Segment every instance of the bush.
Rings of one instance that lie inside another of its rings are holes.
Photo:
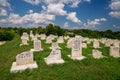
[[[14,33],[9,31],[5,31],[1,30],[0,33],[0,41],[9,41],[13,39],[14,37]]]

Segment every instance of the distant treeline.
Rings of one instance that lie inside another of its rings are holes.
[[[40,26],[37,28],[18,28],[14,27],[16,28],[10,27],[6,28],[0,27],[0,41],[7,40],[12,40],[15,34],[17,34],[21,36],[23,32],[27,32],[29,34],[32,29],[34,35],[35,34],[46,34],[47,36],[51,34],[57,35],[60,36],[65,36],[70,35],[68,36],[74,37],[76,35],[80,35],[84,37],[93,38],[99,38],[97,39],[101,38],[105,38],[118,39],[120,40],[120,31],[116,32],[112,32],[111,30],[103,31],[92,30],[84,29],[73,29],[75,30],[63,29],[59,27],[61,26],[57,26],[52,24],[49,24],[45,27],[47,28],[44,28]]]

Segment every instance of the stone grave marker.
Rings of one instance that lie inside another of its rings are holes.
[[[50,54],[47,58],[44,58],[45,61],[47,65],[54,64],[60,64],[64,63],[64,61],[61,57],[61,52],[62,51],[53,49]]]
[[[37,64],[33,59],[33,52],[27,51],[29,52],[24,52],[20,54],[19,53],[16,57],[16,62],[13,62],[10,72],[13,73],[19,72],[20,70],[20,72],[25,70],[26,69],[30,68],[28,69],[37,68],[38,68]]]

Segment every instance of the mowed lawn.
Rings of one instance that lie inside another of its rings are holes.
[[[10,73],[10,69],[13,62],[15,61],[16,55],[22,53],[20,52],[29,51],[32,47],[33,49],[33,42],[29,42],[30,45],[28,46],[19,46],[21,42],[20,37],[18,36],[16,36],[14,40],[10,41],[6,41],[8,42],[4,45],[0,46],[0,80],[120,80],[120,58],[113,58],[109,56],[109,48],[104,46],[103,44],[100,44],[101,48],[97,49],[101,51],[102,51],[103,55],[107,57],[100,59],[94,59],[91,54],[92,54],[92,49],[94,49],[91,42],[91,44],[88,44],[88,48],[83,48],[82,50],[82,54],[87,57],[86,59],[79,61],[70,59],[70,58],[66,55],[71,54],[71,49],[68,49],[66,46],[66,40],[65,43],[61,44],[58,45],[61,47],[62,47],[61,53],[62,57],[65,61],[65,63],[63,64],[46,65],[44,58],[48,56],[49,55],[51,51],[49,48],[52,45],[50,44],[46,44],[45,41],[42,41],[42,47],[44,50],[40,52],[35,52],[34,55],[34,59],[37,63],[38,65],[38,69],[29,70],[29,69],[26,70],[21,73]]]

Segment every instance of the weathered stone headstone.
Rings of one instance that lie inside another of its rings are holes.
[[[98,59],[103,57],[102,52],[101,52],[97,50],[92,50],[92,54],[93,58],[97,58]]]
[[[59,36],[57,40],[58,43],[64,43],[64,41],[63,36]]]
[[[28,45],[27,40],[28,42],[29,38],[28,34],[24,32],[22,36],[21,35],[22,44],[19,45]]]
[[[33,68],[38,68],[37,64],[36,63],[33,59],[33,52],[24,52],[22,53],[17,55],[16,58],[16,62],[13,62],[10,72],[13,73],[15,73],[19,71],[22,71],[28,68],[32,69]]]
[[[107,39],[105,43],[105,45],[106,47],[110,47],[113,42],[111,39]]]
[[[52,43],[52,39],[49,35],[46,40],[46,43]]]
[[[120,44],[119,40],[113,40],[113,44],[114,46],[118,46],[119,48]]]
[[[110,46],[110,56],[116,57],[120,57],[120,47],[116,46]]]
[[[95,48],[99,48],[99,43],[96,39],[94,42],[93,40],[93,47]]]
[[[34,36],[32,31],[30,31],[30,37],[32,38]]]
[[[79,38],[75,38],[74,45],[73,43],[71,55],[69,55],[67,56],[73,59],[80,60],[81,60],[85,58],[82,54],[82,40],[81,42]]]
[[[74,38],[69,38],[68,42],[67,43],[67,48],[72,48],[72,47],[74,43]]]
[[[34,40],[34,49],[31,49],[31,51],[42,51],[43,49],[41,47],[41,41],[39,40]]]
[[[44,58],[45,61],[47,65],[54,64],[60,64],[64,63],[64,61],[61,57],[61,51],[59,50],[55,50],[53,49],[50,54],[47,58]]]
[[[46,35],[45,34],[41,34],[41,36],[40,34],[41,40],[45,40],[46,39]]]

